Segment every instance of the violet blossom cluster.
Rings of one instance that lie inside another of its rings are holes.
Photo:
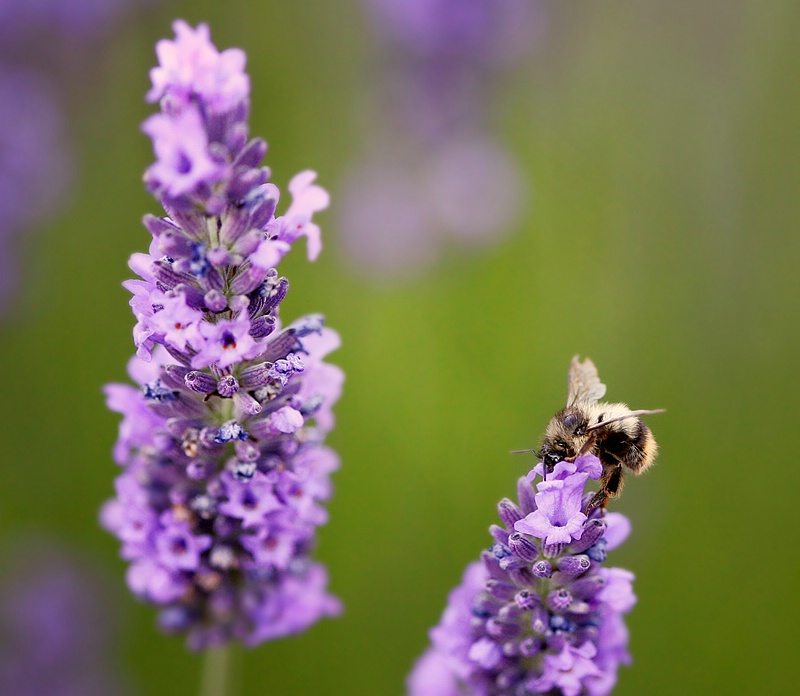
[[[283,215],[275,216],[280,194],[262,163],[266,142],[248,137],[249,83],[243,50],[216,51],[205,24],[193,28],[178,20],[175,40],[157,43],[159,66],[152,70],[148,100],[160,102],[161,110],[144,121],[143,131],[152,138],[156,159],[145,173],[145,183],[166,210],[166,217],[146,216],[144,221],[153,238],[148,254],[134,254],[129,265],[141,278],[125,282],[137,322],[133,337],[138,350],[128,369],[138,388],[116,383],[105,387],[109,408],[124,415],[113,457],[125,469],[115,482],[116,496],[102,508],[101,522],[122,541],[121,555],[130,562],[126,581],[136,596],[160,607],[160,625],[166,631],[187,633],[189,647],[197,649],[235,639],[250,645],[304,630],[319,618],[339,613],[339,602],[328,593],[325,567],[310,559],[318,527],[328,520],[323,504],[331,494],[330,474],[338,467],[338,457],[322,443],[333,424],[332,406],[341,392],[343,372],[322,359],[338,346],[338,336],[316,315],[306,316],[283,328],[277,313],[290,285],[276,268],[293,243],[304,235],[311,261],[320,251],[319,229],[312,221],[312,214],[328,206],[328,194],[314,183],[314,172],[301,172],[287,186],[294,200]]]
[[[375,97],[374,138],[351,168],[344,187],[340,229],[348,258],[365,274],[381,278],[418,269],[435,261],[450,241],[467,248],[493,243],[512,230],[523,204],[523,178],[514,159],[492,133],[490,115],[497,100],[492,88],[498,75],[513,64],[535,40],[543,24],[538,0],[363,0],[383,57]]]
[[[440,623],[430,631],[431,646],[418,661],[408,681],[409,696],[521,696],[546,693],[567,696],[604,696],[614,688],[619,664],[629,664],[628,634],[623,617],[637,602],[632,590],[633,575],[627,570],[605,566],[606,553],[622,543],[631,529],[625,516],[596,508],[587,516],[584,511],[593,494],[584,490],[588,479],[599,479],[603,466],[594,455],[584,455],[571,462],[562,461],[533,489],[532,480],[543,473],[541,463],[518,482],[518,504],[506,498],[499,502],[498,512],[503,525],[489,528],[495,543],[465,570],[461,585],[452,591]]]

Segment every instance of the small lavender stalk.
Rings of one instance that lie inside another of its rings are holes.
[[[115,484],[117,494],[101,511],[102,524],[122,541],[122,557],[131,562],[126,579],[135,596],[161,607],[159,625],[166,631],[186,634],[190,648],[200,649],[237,639],[249,645],[304,630],[322,616],[338,614],[339,602],[326,592],[326,569],[310,559],[317,527],[326,522],[328,513],[321,505],[331,494],[330,475],[338,466],[338,457],[322,443],[333,424],[332,406],[341,392],[342,371],[321,361],[340,341],[317,314],[303,317],[283,329],[277,313],[289,286],[276,267],[298,237],[306,236],[311,260],[320,251],[319,230],[310,218],[329,203],[327,193],[314,184],[314,172],[301,172],[288,185],[294,200],[283,216],[275,217],[280,192],[260,163],[267,149],[263,140],[248,138],[249,86],[244,53],[236,48],[217,52],[203,23],[195,29],[178,20],[175,41],[160,40],[148,100],[160,102],[161,111],[145,120],[142,130],[152,138],[156,160],[144,174],[147,187],[163,205],[166,217],[146,216],[144,222],[153,238],[148,254],[134,254],[129,265],[142,279],[126,282],[137,323],[133,333],[137,351],[128,369],[139,388],[116,384],[105,387],[109,407],[124,415],[113,456],[124,469]]]
[[[530,483],[543,472],[540,464],[518,483],[519,504],[504,498],[497,507],[503,525],[489,528],[495,543],[466,569],[460,586],[453,590],[439,625],[430,631],[432,645],[417,662],[408,682],[408,696],[522,696],[546,693],[567,696],[606,696],[614,687],[619,663],[629,664],[628,634],[622,617],[636,602],[631,585],[634,576],[624,569],[603,567],[607,552],[621,544],[631,527],[624,515],[594,509],[588,517],[583,513],[592,493],[583,493],[588,478],[599,479],[603,467],[597,458],[589,454],[571,462],[560,461],[535,490]]]
[[[228,690],[229,682],[228,678],[230,658],[230,645],[217,648],[209,648],[205,650],[200,696],[228,696]]]

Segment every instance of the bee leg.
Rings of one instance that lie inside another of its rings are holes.
[[[585,513],[588,517],[594,508],[598,507],[605,508],[607,504],[608,500],[608,496],[602,488],[594,495],[587,505]]]
[[[610,497],[618,497],[621,493],[622,488],[624,481],[624,473],[621,462],[614,467],[605,472],[602,481],[603,487]]]
[[[621,462],[611,466],[606,465],[600,483],[600,489],[590,501],[587,507],[586,513],[587,515],[596,507],[601,507],[605,508],[610,498],[614,498],[620,496],[624,480],[624,474]]]

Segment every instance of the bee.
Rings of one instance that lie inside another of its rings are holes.
[[[638,475],[648,469],[654,462],[658,447],[650,430],[639,416],[661,413],[664,409],[650,410],[630,410],[626,404],[601,402],[607,387],[601,382],[595,364],[588,358],[581,362],[576,354],[572,359],[568,380],[568,395],[566,407],[554,415],[547,427],[538,456],[542,460],[545,478],[560,460],[572,461],[579,456],[590,453],[598,457],[603,467],[599,490],[587,505],[587,514],[596,507],[605,507],[609,499],[618,497],[623,489],[625,468]]]

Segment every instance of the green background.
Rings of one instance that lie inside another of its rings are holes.
[[[32,534],[59,541],[102,572],[119,614],[114,654],[133,695],[197,695],[202,659],[153,628],[155,612],[126,593],[117,541],[97,527],[97,508],[110,495],[117,470],[110,457],[119,418],[105,409],[100,386],[125,379],[133,322],[121,281],[131,276],[126,258],[149,244],[140,216],[158,209],[140,183],[153,152],[138,125],[153,109],[143,102],[156,39],[170,35],[173,17],[209,21],[216,46],[244,48],[252,78],[252,131],[270,141],[268,161],[281,188],[295,172],[311,166],[333,195],[332,210],[320,216],[325,251],[314,265],[297,249],[282,269],[293,285],[282,316],[322,311],[344,339],[333,359],[348,375],[331,442],[344,460],[318,551],[346,608],[342,618],[320,622],[302,636],[234,652],[235,696],[274,694],[396,695],[464,567],[487,543],[497,499],[511,494],[530,461],[508,451],[537,445],[547,419],[563,404],[568,363],[575,352],[593,357],[613,399],[668,412],[649,421],[661,447],[658,464],[613,504],[633,520],[633,535],[608,561],[635,571],[638,603],[628,620],[634,665],[621,670],[616,695],[789,693],[796,680],[791,665],[800,647],[797,541],[800,469],[797,465],[800,218],[800,53],[797,49],[800,4],[793,1],[547,2],[548,26],[536,49],[501,79],[490,107],[499,131],[525,172],[530,202],[513,236],[478,253],[450,250],[438,266],[385,287],[371,285],[351,273],[337,250],[336,189],[359,147],[364,84],[375,60],[358,2],[163,2],[126,22],[88,66],[92,74],[72,91],[70,128],[81,165],[67,212],[34,232],[22,261],[26,285],[0,326],[2,359],[0,533],[6,541]]]

